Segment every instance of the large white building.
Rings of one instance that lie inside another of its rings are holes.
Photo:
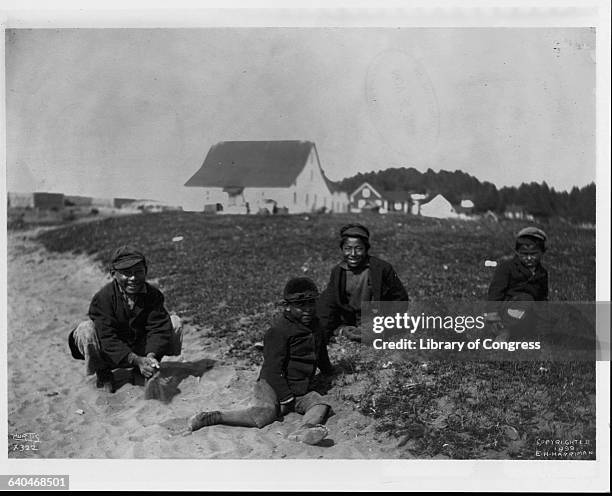
[[[325,176],[321,167],[315,144],[308,141],[229,141],[218,143],[211,147],[200,169],[186,182],[185,186],[202,188],[202,202],[199,209],[227,213],[257,213],[266,210],[270,212],[283,211],[290,213],[301,213],[319,211],[347,212],[348,208],[348,195],[337,190]]]

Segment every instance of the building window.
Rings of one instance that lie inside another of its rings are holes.
[[[370,197],[371,193],[371,192],[368,187],[364,187],[362,191],[362,197],[367,199],[368,198]]]
[[[310,180],[312,183],[314,176],[314,172],[312,169],[310,172]]]
[[[317,196],[315,193],[314,198],[314,203],[313,203],[316,207],[317,201]]]
[[[297,192],[294,192],[293,195],[293,203],[296,204],[297,204]]]
[[[306,193],[305,198],[305,204],[308,205],[309,201],[309,195],[310,194]]]

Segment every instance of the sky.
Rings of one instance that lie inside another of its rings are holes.
[[[200,167],[210,147],[221,140],[309,140],[315,142],[323,170],[333,180],[387,167],[414,167],[419,170],[460,170],[500,186],[543,181],[560,191],[595,181],[595,31],[585,28],[242,28],[150,29],[7,29],[5,50],[7,191],[48,191],[91,196],[151,198],[179,205],[198,194],[197,189],[182,186]]]

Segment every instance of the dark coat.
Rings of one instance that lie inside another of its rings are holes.
[[[93,321],[101,347],[104,358],[117,367],[127,365],[127,355],[131,352],[135,352],[140,355],[154,354],[158,360],[162,358],[169,348],[173,330],[171,319],[164,306],[164,295],[157,289],[146,282],[146,293],[142,298],[142,306],[136,305],[132,312],[127,306],[117,282],[113,280],[102,288],[92,299],[89,310],[89,317]]]
[[[263,351],[264,359],[259,378],[266,380],[274,390],[279,401],[284,401],[292,397],[305,395],[311,388],[311,382],[316,372],[321,351],[324,346],[323,335],[316,318],[310,328],[294,320],[289,316],[283,314],[267,331],[264,336],[264,346]]]
[[[537,266],[534,275],[515,255],[515,257],[500,264],[497,269],[494,275],[488,291],[488,301],[501,301],[508,300],[520,293],[526,293],[531,295],[535,301],[546,301],[548,298],[548,271],[540,264]]]
[[[359,311],[352,308],[346,297],[346,272],[339,263],[332,269],[329,282],[326,288],[319,298],[317,306],[317,314],[325,331],[329,334],[341,324],[356,325]],[[408,301],[408,295],[403,285],[391,264],[375,257],[369,256],[371,294],[371,301]]]

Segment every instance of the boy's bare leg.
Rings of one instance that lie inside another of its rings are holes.
[[[238,410],[221,412],[221,419],[219,423],[225,425],[234,426],[253,427],[257,427],[257,426],[252,417],[250,409],[245,409],[241,410]]]
[[[257,426],[252,417],[250,409],[242,409],[244,410],[225,411],[223,412],[219,411],[201,412],[191,417],[188,423],[191,431],[195,431],[204,427],[221,424],[222,425],[249,427],[257,427]]]

